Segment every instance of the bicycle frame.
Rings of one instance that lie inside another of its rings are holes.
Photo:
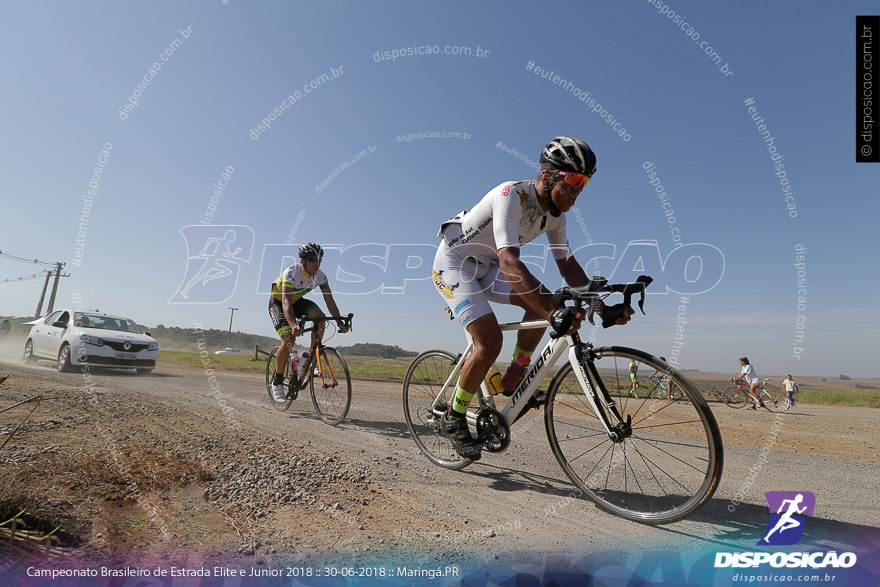
[[[737,384],[737,392],[735,397],[739,397],[740,391],[750,398],[751,398],[750,389],[750,384],[739,381]],[[756,394],[760,400],[763,396],[772,397],[766,390],[765,386],[770,379],[765,379],[756,389]]]
[[[326,388],[328,384],[325,380],[325,374],[324,367],[321,362],[322,351],[326,348],[323,342],[323,333],[319,329],[319,323],[324,322],[341,320],[351,326],[352,313],[347,316],[322,316],[314,318],[303,317],[299,319],[301,330],[301,336],[309,332],[315,331],[317,335],[312,342],[309,349],[309,360],[303,372],[303,376],[301,380],[296,373],[290,373],[291,380],[296,381],[298,389],[303,389],[313,374],[314,367],[317,366],[321,379],[321,385]],[[333,386],[337,383],[336,379],[328,365],[329,386]],[[310,328],[305,328],[305,322],[312,322],[313,324]]]
[[[593,383],[601,381],[593,365],[584,359],[583,352],[588,345],[581,342],[577,332],[573,335],[550,339],[544,347],[533,355],[533,360],[505,406],[500,413],[509,428],[518,418],[538,390],[538,384],[568,349],[568,358],[591,406],[610,437],[617,437],[618,431],[614,429],[624,421],[616,409],[616,403],[608,397],[606,390],[600,390],[607,400],[602,403],[605,410],[599,409],[600,396],[597,392]],[[438,417],[443,414],[436,406],[444,392],[456,383],[461,367],[474,348],[474,343],[470,334],[465,330],[467,345],[465,350],[456,360],[455,366],[434,401],[433,410]],[[546,320],[506,323],[499,325],[502,332],[545,328],[550,325]],[[490,394],[487,383],[483,380],[477,394],[481,406],[495,407],[494,396]],[[468,423],[476,426],[476,412],[470,409],[467,414]],[[606,410],[615,416],[617,424],[609,422]],[[590,366],[590,373],[585,372],[582,362]]]

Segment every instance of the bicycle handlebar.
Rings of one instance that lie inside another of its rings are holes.
[[[309,317],[303,317],[297,318],[297,322],[300,327],[302,333],[308,332],[316,329],[321,321],[322,322],[333,321],[340,322],[351,330],[352,329],[353,313],[350,313],[346,316],[322,316],[313,318]],[[313,322],[313,326],[307,329],[305,327],[306,322]]]
[[[590,279],[590,283],[585,287],[562,287],[553,294],[552,301],[557,308],[564,308],[566,301],[574,301],[576,309],[582,309],[584,301],[589,301],[588,319],[591,324],[595,324],[593,317],[596,307],[596,302],[613,293],[622,293],[624,297],[623,303],[605,307],[602,316],[603,329],[615,324],[617,319],[623,314],[626,308],[631,308],[633,294],[639,293],[638,307],[644,315],[645,288],[653,282],[653,278],[642,274],[635,282],[624,284],[608,284],[606,277],[596,276]]]

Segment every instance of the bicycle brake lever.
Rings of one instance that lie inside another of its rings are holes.
[[[587,316],[588,320],[591,325],[595,326],[594,316],[596,308],[596,304],[599,298],[594,298],[590,301],[590,305]]]
[[[560,308],[564,307],[565,302],[571,297],[571,288],[567,287],[560,287],[557,291],[553,293],[551,299],[552,303],[556,308]]]
[[[631,307],[631,300],[632,294],[638,291],[640,292],[640,297],[638,304],[641,312],[645,315],[644,306],[646,290],[647,286],[653,282],[653,278],[646,275],[642,275],[637,278],[636,282],[627,286],[624,291],[624,300],[627,306]]]
[[[616,284],[608,287],[610,291],[622,293],[624,297],[623,304],[627,307],[631,307],[633,294],[638,292],[640,295],[638,305],[642,313],[645,314],[644,307],[645,295],[646,287],[653,282],[653,278],[647,275],[643,275],[638,277],[635,282],[626,284]]]

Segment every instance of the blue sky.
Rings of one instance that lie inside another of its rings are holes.
[[[627,327],[598,332],[598,343],[631,345],[668,357],[674,347],[681,295],[662,291],[666,284],[681,291],[711,281],[709,291],[688,296],[678,348],[681,366],[737,372],[736,358],[747,354],[760,372],[877,377],[880,317],[873,294],[879,284],[873,259],[880,165],[854,163],[854,15],[877,12],[872,2],[726,3],[679,2],[669,5],[689,26],[683,28],[649,0],[598,3],[558,2],[551,9],[528,2],[273,2],[218,1],[194,3],[5,3],[0,20],[2,71],[0,167],[0,251],[67,264],[56,306],[70,304],[76,291],[84,306],[127,315],[145,324],[228,326],[229,306],[236,306],[234,329],[271,335],[264,291],[283,261],[276,246],[313,240],[345,249],[324,263],[342,311],[356,313],[355,331],[334,343],[383,342],[415,350],[462,347],[460,327],[442,318],[442,301],[428,279],[437,225],[502,181],[533,178],[529,164],[497,147],[499,143],[536,161],[542,146],[557,133],[584,138],[597,153],[599,170],[576,204],[582,222],[569,213],[569,241],[585,252],[615,252],[598,265],[604,275],[631,277],[640,250],[648,267],[668,258],[646,307]],[[225,182],[211,228],[192,231],[190,247],[201,247],[210,231],[236,225],[243,251],[226,265],[239,272],[195,292],[202,303],[169,303],[194,269],[181,228],[199,224],[219,180]],[[0,283],[0,315],[32,314],[43,280]],[[773,138],[794,195],[797,217],[791,218],[771,156],[744,101],[749,97]],[[525,69],[529,61],[565,79],[598,102],[630,134],[628,142],[567,87]],[[99,158],[104,162],[81,242],[76,244],[87,190]],[[669,228],[706,263],[699,281],[695,263],[685,267]],[[651,162],[677,221],[671,226],[645,170]],[[34,273],[34,266],[0,259],[0,280]],[[806,301],[798,309],[796,245],[802,245]],[[382,59],[384,52],[425,49],[442,53]],[[252,130],[277,107],[281,113],[254,141]],[[550,288],[561,284],[552,263],[539,276]],[[703,40],[720,56],[718,66],[699,46]],[[483,56],[445,54],[466,46]],[[391,259],[359,258],[391,249]],[[803,341],[795,343],[798,319],[803,325]],[[500,309],[502,319],[516,319],[516,312]],[[136,105],[119,114],[134,93]]]

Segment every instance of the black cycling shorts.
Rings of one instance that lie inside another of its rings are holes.
[[[292,332],[292,328],[288,323],[284,314],[283,309],[282,302],[274,298],[274,296],[270,296],[270,300],[268,309],[274,327],[279,336],[282,336]],[[315,303],[304,298],[301,298],[294,303],[292,307],[295,318],[307,317],[312,310],[319,307]]]

